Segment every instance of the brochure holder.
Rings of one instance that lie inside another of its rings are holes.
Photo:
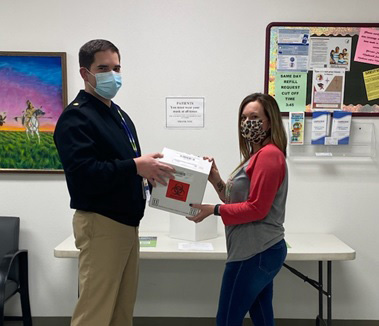
[[[353,120],[351,121],[350,141],[348,145],[311,145],[312,119],[306,119],[305,122],[304,145],[288,145],[288,157],[292,159],[303,158],[310,158],[314,157],[323,158],[341,157],[374,158],[376,155],[375,127],[374,123],[364,122],[357,122]]]

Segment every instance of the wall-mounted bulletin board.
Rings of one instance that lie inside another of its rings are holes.
[[[288,115],[289,112],[297,112],[301,111],[310,112],[320,110],[340,110],[352,112],[356,116],[379,116],[379,24],[368,23],[272,23],[267,26],[266,33],[265,91],[276,98],[283,115]]]

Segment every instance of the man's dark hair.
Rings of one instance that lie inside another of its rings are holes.
[[[86,43],[80,48],[79,53],[79,61],[80,67],[84,67],[88,69],[89,70],[91,65],[94,61],[94,57],[97,52],[110,50],[117,53],[120,61],[120,54],[118,49],[114,44],[109,41],[101,39],[96,39],[90,41]]]

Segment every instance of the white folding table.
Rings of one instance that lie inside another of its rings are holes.
[[[332,261],[339,261],[354,260],[356,255],[355,251],[342,241],[332,234],[308,233],[288,233],[285,237],[287,244],[288,252],[284,266],[290,271],[303,280],[316,288],[319,294],[319,313],[316,319],[316,326],[321,324],[331,326],[332,322]],[[214,239],[201,241],[198,243],[211,243],[214,250],[179,250],[179,243],[188,242],[188,241],[170,238],[167,233],[161,232],[140,232],[140,236],[153,236],[157,237],[157,242],[156,247],[140,247],[140,259],[167,259],[190,260],[226,260],[226,247],[225,236],[220,236]],[[54,255],[58,258],[78,258],[79,251],[75,246],[73,234],[61,243],[54,249]],[[290,261],[318,261],[318,281],[309,278],[286,263]],[[327,283],[325,287],[323,281],[323,266],[325,261],[327,264]],[[323,296],[327,296],[327,319],[323,319],[324,312]]]

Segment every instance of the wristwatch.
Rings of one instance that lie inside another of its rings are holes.
[[[220,204],[216,204],[214,208],[214,213],[212,213],[216,216],[220,216],[219,208],[221,205]]]

